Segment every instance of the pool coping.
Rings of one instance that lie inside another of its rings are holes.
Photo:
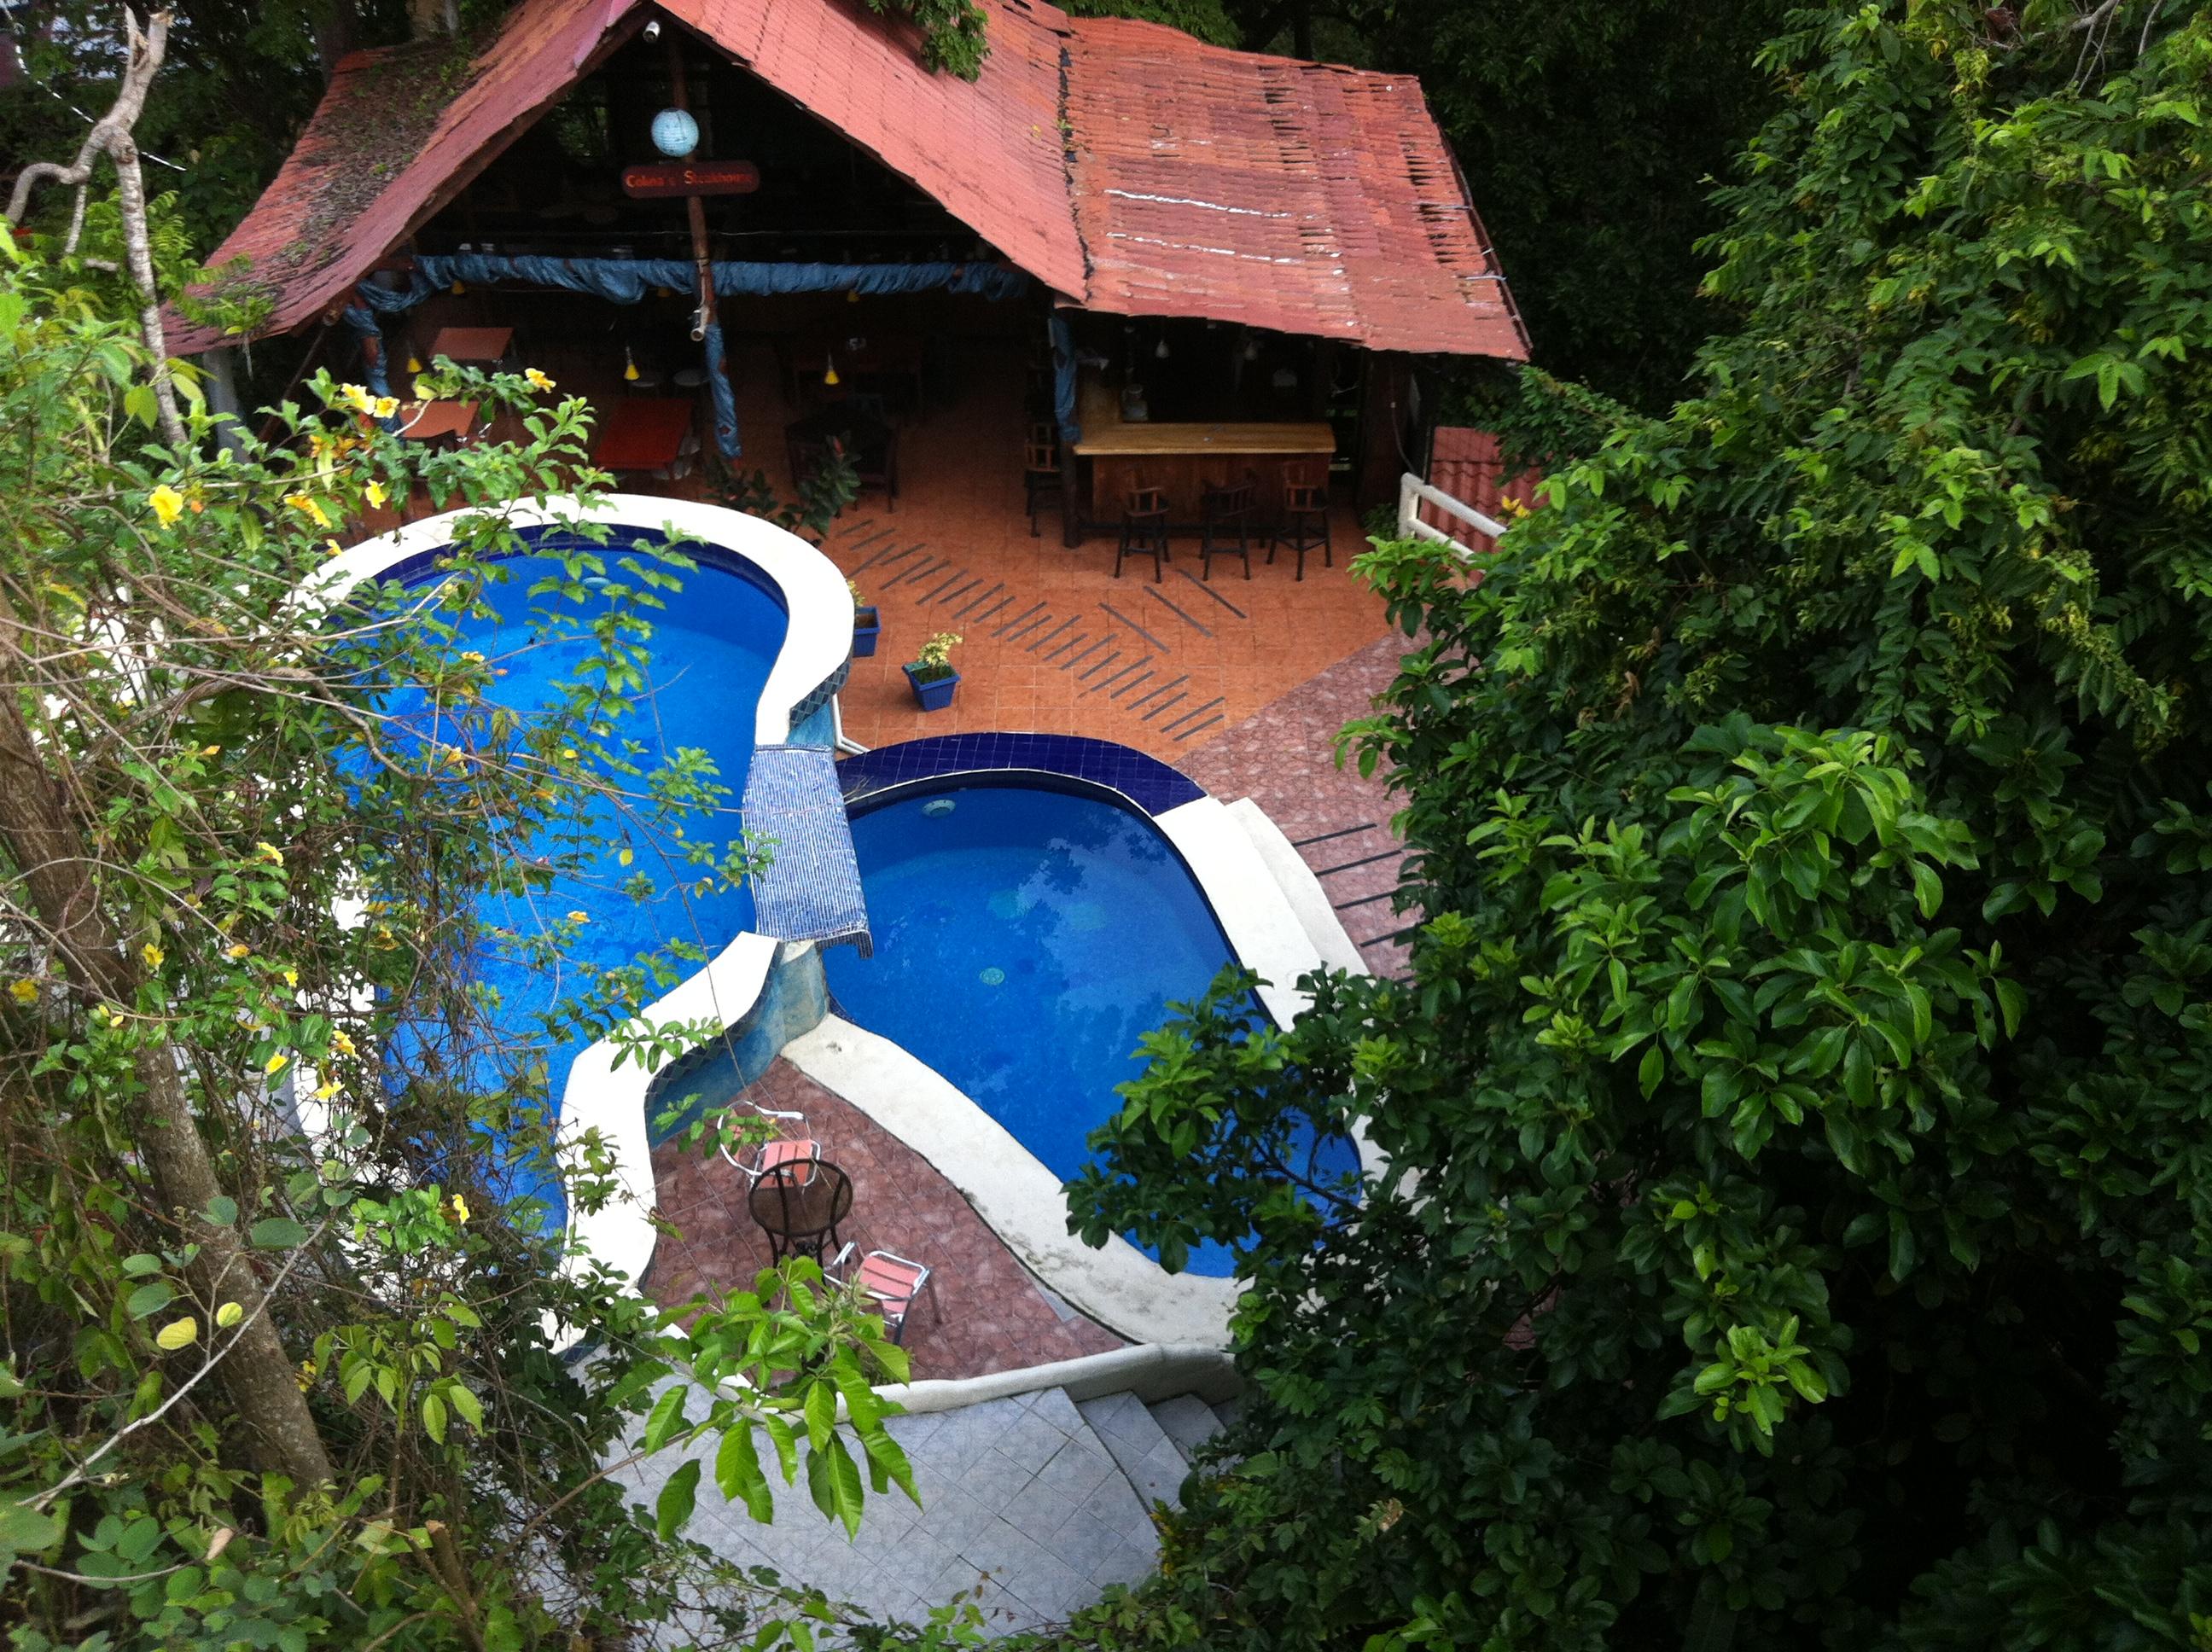
[[[787,612],[786,632],[755,708],[754,746],[786,742],[794,726],[834,695],[849,665],[854,605],[844,577],[820,550],[773,523],[724,507],[658,496],[608,494],[586,501],[570,495],[458,508],[410,523],[343,550],[299,589],[295,598],[309,610],[336,605],[356,586],[453,542],[453,525],[465,519],[495,517],[516,528],[559,528],[590,521],[696,540],[751,566],[774,588]],[[599,1265],[641,1282],[659,1239],[653,1212],[658,1197],[648,1138],[647,1099],[654,1074],[635,1059],[620,1062],[614,1042],[601,1039],[578,1054],[558,1101],[556,1139],[565,1145],[593,1131],[610,1157],[606,1173],[622,1190],[595,1212],[570,1211],[561,1264],[564,1272]],[[738,1023],[760,999],[781,942],[749,929],[734,937],[706,963],[632,1017],[634,1031],[717,1017],[726,1029]],[[572,1344],[581,1333],[562,1327],[556,1345]]]

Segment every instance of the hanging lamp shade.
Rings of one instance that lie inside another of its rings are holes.
[[[825,355],[825,373],[823,382],[824,386],[833,387],[838,386],[841,380],[835,367],[833,356]]]
[[[629,348],[625,346],[625,364],[623,376],[625,381],[635,382],[641,375],[633,358]]]
[[[700,136],[698,125],[693,116],[682,109],[668,108],[654,115],[651,128],[651,137],[656,149],[668,157],[679,159],[690,155],[696,149]]]
[[[423,370],[423,365],[418,355],[410,353],[406,366],[406,370],[410,375],[422,374]]]
[[[852,288],[848,289],[846,296],[848,302],[856,304],[860,301],[860,296],[857,288]]]
[[[450,290],[453,295],[459,295],[465,294],[466,289],[463,282],[457,278],[452,282]]]

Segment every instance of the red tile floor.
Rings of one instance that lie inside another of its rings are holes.
[[[904,1339],[916,1378],[968,1376],[1066,1359],[1122,1345],[1121,1339],[1049,1299],[961,1194],[922,1158],[854,1108],[780,1060],[749,1092],[763,1108],[802,1112],[825,1158],[854,1180],[853,1214],[838,1233],[862,1250],[884,1248],[935,1268],[935,1304],[926,1295],[912,1311]],[[756,1272],[769,1264],[768,1242],[746,1212],[747,1179],[710,1151],[702,1155],[668,1144],[653,1153],[661,1214],[680,1230],[680,1236],[662,1238],[645,1284],[655,1299],[674,1306],[706,1287],[750,1289]]]

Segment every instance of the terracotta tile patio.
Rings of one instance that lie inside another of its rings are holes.
[[[861,1250],[884,1248],[934,1267],[937,1313],[926,1295],[911,1314],[905,1340],[917,1379],[969,1376],[1052,1362],[1120,1347],[1123,1339],[1048,1297],[961,1194],[922,1158],[854,1108],[779,1060],[750,1093],[763,1107],[803,1112],[827,1159],[852,1176],[854,1195],[852,1216],[839,1230]],[[681,1233],[661,1240],[645,1285],[649,1293],[665,1304],[684,1302],[702,1287],[747,1288],[769,1259],[766,1238],[746,1213],[746,1178],[720,1159],[670,1145],[653,1155],[661,1212]]]

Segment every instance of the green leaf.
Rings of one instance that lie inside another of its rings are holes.
[[[833,1434],[825,1448],[810,1450],[807,1463],[809,1489],[818,1508],[843,1524],[849,1535],[858,1534],[864,1496],[860,1471],[848,1450],[842,1438]]]
[[[255,1222],[248,1231],[251,1242],[257,1248],[270,1249],[293,1248],[304,1243],[309,1236],[307,1230],[295,1220],[286,1217],[270,1217]]]
[[[445,1441],[447,1416],[447,1406],[436,1392],[427,1392],[422,1397],[420,1406],[421,1416],[425,1430],[433,1442],[442,1444]]]
[[[238,1218],[238,1206],[235,1200],[228,1195],[218,1194],[210,1199],[205,1209],[206,1220],[216,1226],[225,1227],[234,1225]]]
[[[163,1281],[155,1281],[141,1286],[132,1291],[125,1302],[126,1311],[132,1319],[143,1319],[162,1309],[174,1298],[175,1291],[170,1285]]]
[[[817,1380],[810,1386],[804,1402],[804,1414],[809,1443],[818,1452],[833,1436],[837,1394],[830,1384]]]
[[[689,1521],[694,1510],[697,1486],[702,1467],[698,1458],[687,1458],[664,1485],[654,1503],[657,1531],[663,1540],[672,1539]]]
[[[59,1540],[64,1531],[60,1522],[21,1502],[0,1503],[0,1554],[14,1555],[40,1552]]]
[[[648,1453],[659,1450],[674,1435],[687,1425],[684,1409],[687,1391],[684,1383],[678,1382],[671,1386],[660,1397],[649,1413],[643,1437],[643,1449]]]
[[[724,1497],[732,1501],[743,1501],[751,1518],[763,1524],[773,1522],[773,1495],[757,1455],[750,1421],[740,1418],[724,1435],[715,1457],[715,1482]]]

